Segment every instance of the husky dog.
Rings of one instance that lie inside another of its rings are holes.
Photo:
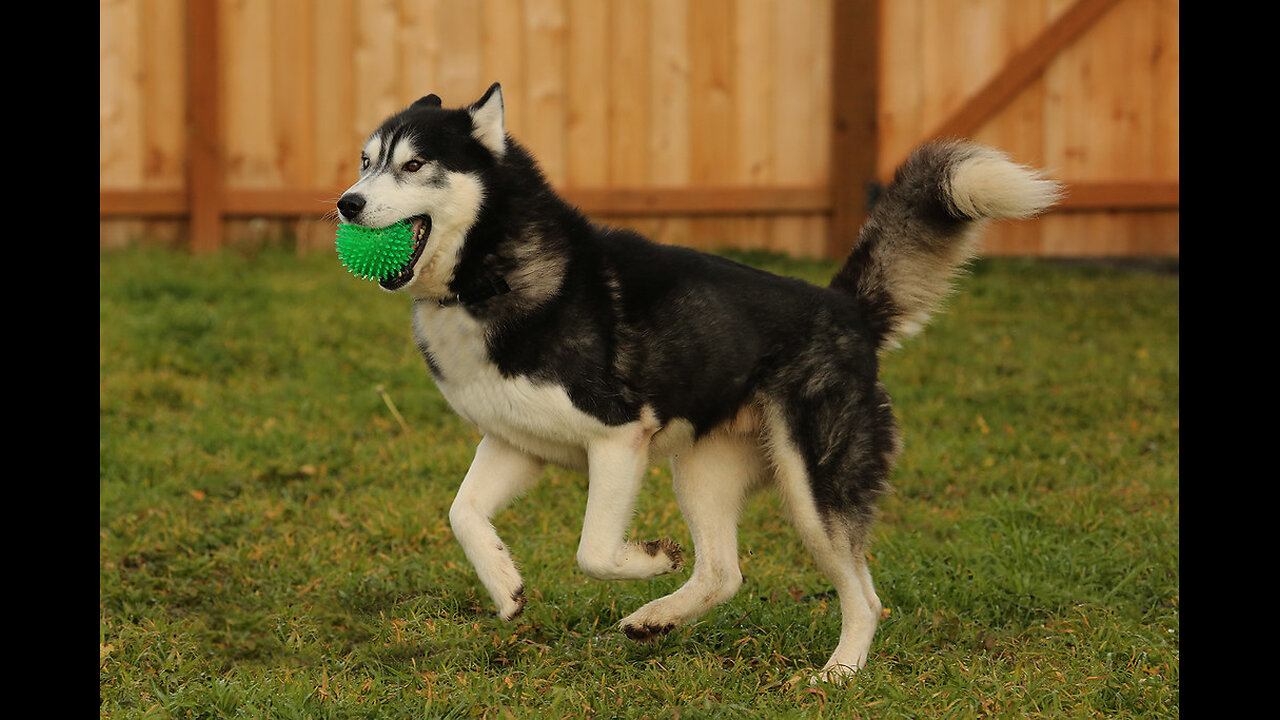
[[[359,180],[337,201],[341,221],[379,228],[411,218],[417,242],[411,260],[381,287],[411,295],[413,332],[431,374],[449,404],[484,435],[448,514],[452,529],[504,621],[519,616],[527,601],[520,573],[490,520],[534,484],[546,462],[587,471],[589,490],[576,560],[584,574],[597,579],[642,579],[682,570],[682,550],[669,539],[634,541],[627,532],[647,467],[667,457],[672,463],[675,495],[694,542],[694,569],[684,586],[622,618],[619,629],[632,639],[646,641],[692,621],[735,594],[742,582],[737,559],[737,521],[745,497],[756,488],[775,487],[803,541],[838,593],[843,625],[838,644],[818,678],[839,681],[864,665],[881,610],[864,553],[877,495],[883,492],[901,444],[888,393],[877,377],[879,353],[919,330],[946,293],[951,277],[971,256],[984,219],[1031,217],[1056,202],[1058,185],[994,150],[961,141],[936,142],[915,150],[878,200],[845,264],[825,288],[763,272],[714,255],[654,243],[631,231],[596,226],[554,193],[527,150],[505,133],[502,91],[496,83],[473,105],[447,110],[437,95],[423,97],[376,128],[363,147]]]

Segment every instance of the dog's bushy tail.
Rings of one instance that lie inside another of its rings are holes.
[[[893,180],[875,204],[846,263],[831,281],[831,287],[851,294],[862,303],[879,347],[891,347],[919,331],[942,302],[960,268],[976,254],[980,231],[985,220],[1033,217],[1059,201],[1062,187],[1035,169],[1016,164],[998,150],[965,141],[945,140],[920,146],[898,169]]]

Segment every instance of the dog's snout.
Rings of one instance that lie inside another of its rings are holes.
[[[343,216],[348,219],[352,219],[359,214],[366,204],[365,198],[360,194],[344,194],[337,203],[337,207]]]

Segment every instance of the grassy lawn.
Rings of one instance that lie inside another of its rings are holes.
[[[642,603],[676,589],[689,572],[648,581],[608,583],[586,579],[573,562],[586,494],[583,475],[550,468],[536,491],[495,521],[522,567],[531,603],[513,625],[500,623],[449,528],[446,513],[478,436],[441,399],[411,338],[408,300],[348,276],[330,253],[299,255],[271,249],[198,258],[159,250],[136,249],[100,255],[100,713],[112,718],[734,717],[1175,718],[1179,716],[1179,277],[1007,259],[981,261],[926,333],[885,357],[883,372],[907,442],[873,539],[871,565],[886,610],[867,667],[848,687],[806,684],[833,649],[840,631],[836,599],[767,494],[753,498],[744,515],[740,546],[745,585],[734,600],[651,646],[633,645],[613,626]],[[634,521],[638,537],[670,536],[692,548],[672,495],[668,468],[657,468]],[[751,263],[825,283],[835,265],[749,255]]]

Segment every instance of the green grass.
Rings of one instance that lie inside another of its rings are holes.
[[[648,647],[631,643],[613,628],[621,616],[678,586],[687,575],[611,584],[585,579],[573,562],[586,489],[582,475],[550,468],[537,490],[495,522],[523,568],[531,604],[514,624],[501,624],[449,529],[446,512],[478,436],[442,402],[411,339],[408,301],[348,276],[331,254],[296,255],[269,248],[251,257],[229,252],[199,259],[160,250],[137,249],[100,255],[100,715],[113,718],[731,717],[1168,718],[1179,717],[1179,282],[1176,276],[1008,260],[981,261],[926,332],[885,357],[882,374],[903,425],[906,447],[873,537],[871,566],[886,610],[867,666],[849,687],[806,684],[834,647],[840,628],[835,598],[766,494],[753,499],[744,514],[740,560],[747,580],[739,595],[698,622]],[[655,471],[634,523],[638,537],[670,536],[690,547],[663,468]],[[834,265],[751,255],[751,263],[825,283]]]

